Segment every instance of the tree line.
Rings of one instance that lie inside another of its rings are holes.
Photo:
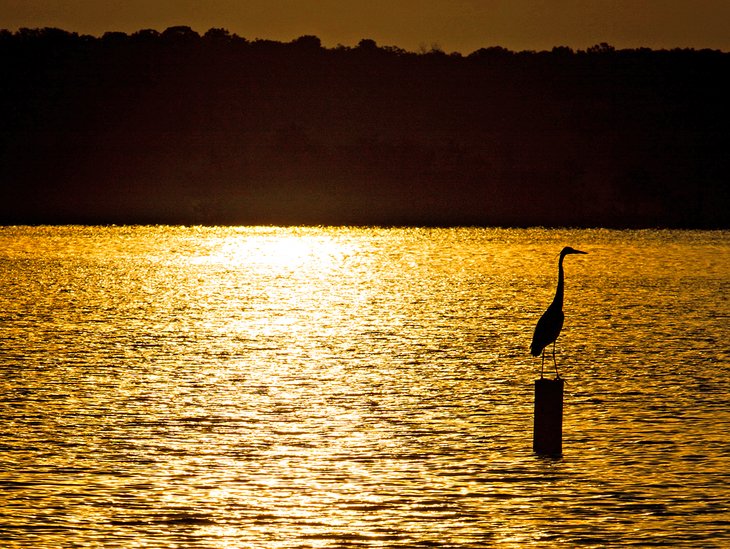
[[[171,27],[164,31],[110,32],[96,38],[51,28],[0,32],[0,223],[128,223],[323,224],[668,227],[730,227],[730,157],[727,153],[730,86],[730,54],[712,50],[616,49],[605,43],[578,52],[569,48],[516,52],[499,47],[483,48],[466,55],[438,50],[411,52],[363,39],[355,47],[324,48],[317,36],[303,36],[290,42],[246,39],[218,28],[200,35],[188,27]]]

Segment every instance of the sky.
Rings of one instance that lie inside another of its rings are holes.
[[[202,34],[211,27],[224,28],[245,38],[289,41],[303,35],[317,35],[325,47],[354,46],[363,38],[374,39],[380,46],[397,46],[413,52],[437,47],[447,52],[470,53],[482,47],[500,46],[513,50],[550,50],[554,45],[583,49],[602,42],[621,48],[648,47],[654,49],[684,47],[730,50],[730,0],[321,0],[317,1],[287,0],[0,0],[0,27],[14,31],[19,28],[55,27],[84,34],[100,35],[108,31],[132,32],[149,28],[161,31],[170,26],[187,25]]]

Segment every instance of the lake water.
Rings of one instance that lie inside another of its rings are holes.
[[[730,232],[450,229],[111,227],[0,227],[0,546],[9,547],[291,548],[296,547],[730,547]],[[534,383],[541,363],[528,352],[534,324],[553,297],[557,276],[557,253],[566,244],[589,252],[566,257],[565,325],[556,348],[565,383],[563,455],[559,460],[536,456],[531,450]]]

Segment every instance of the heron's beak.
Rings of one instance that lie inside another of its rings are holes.
[[[577,250],[573,250],[573,253],[578,254],[588,254],[588,252]]]

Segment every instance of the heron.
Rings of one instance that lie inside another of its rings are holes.
[[[541,372],[541,378],[543,377],[545,348],[551,343],[553,344],[553,350],[552,354],[556,373],[556,379],[560,379],[555,356],[555,343],[561,331],[564,320],[563,306],[564,286],[564,276],[563,261],[566,255],[575,254],[587,254],[587,252],[581,251],[568,246],[561,249],[558,265],[558,281],[555,295],[552,302],[537,322],[534,333],[530,349],[532,355],[536,357],[542,355]]]

